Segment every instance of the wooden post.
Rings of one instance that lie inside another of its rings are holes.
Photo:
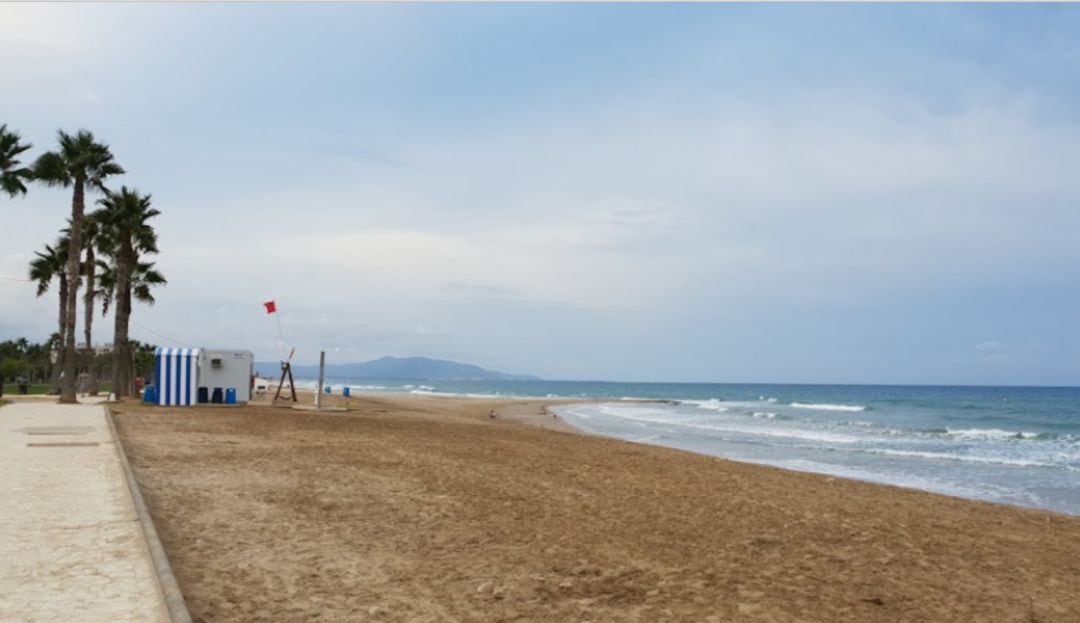
[[[323,405],[323,387],[325,375],[324,376],[325,368],[325,351],[320,351],[320,359],[319,380],[317,390],[316,408],[321,410]]]
[[[276,402],[280,397],[286,378],[288,379],[290,386],[291,398],[293,402],[297,402],[297,398],[291,368],[291,363],[288,361],[284,361],[281,365],[282,372],[281,379],[274,397],[273,402]]]

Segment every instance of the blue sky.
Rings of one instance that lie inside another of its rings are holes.
[[[116,181],[151,193],[162,214],[160,267],[170,279],[156,306],[136,309],[134,337],[153,341],[143,326],[190,345],[248,347],[267,360],[279,352],[275,327],[258,303],[276,298],[287,337],[303,363],[315,361],[321,348],[339,363],[389,355],[428,355],[553,378],[696,381],[1071,384],[1080,379],[1080,244],[1080,79],[1080,8],[1069,5],[488,5],[484,4],[56,5],[0,5],[0,71],[5,77],[0,117],[41,149],[53,146],[55,129],[89,128],[109,144],[129,173]],[[32,252],[51,240],[70,206],[64,192],[37,187],[23,200],[0,199],[0,275],[23,276]],[[53,328],[55,301],[22,284],[0,280],[0,338],[22,335],[42,340]],[[111,337],[109,320],[98,324],[102,341]]]

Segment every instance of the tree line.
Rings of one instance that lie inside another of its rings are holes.
[[[0,125],[0,192],[14,198],[26,194],[31,183],[72,189],[71,213],[54,244],[45,244],[29,265],[29,278],[37,284],[37,296],[43,296],[56,283],[58,306],[56,345],[58,356],[52,364],[52,380],[63,403],[76,403],[78,360],[76,328],[80,288],[83,292],[84,368],[90,391],[96,393],[92,339],[93,314],[100,301],[103,317],[111,307],[115,310],[112,361],[112,392],[119,398],[133,394],[136,343],[128,337],[133,300],[153,304],[152,289],[167,283],[149,257],[158,254],[157,235],[150,221],[161,213],[152,207],[150,195],[124,185],[113,191],[105,182],[125,173],[106,144],[98,141],[91,132],[82,129],[71,134],[59,129],[56,149],[43,153],[30,163],[22,163],[23,155],[33,147],[5,124]],[[96,210],[86,213],[86,194],[100,194]]]
[[[52,333],[46,342],[35,343],[23,338],[0,341],[0,399],[6,391],[18,391],[10,387],[5,388],[6,382],[17,386],[25,383],[30,393],[58,393],[59,387],[55,373],[54,353],[58,353],[61,344],[58,333]],[[155,345],[130,340],[130,349],[134,354],[134,369],[136,377],[153,372]],[[92,370],[102,372],[111,370],[113,353],[94,353],[80,358],[80,365]]]

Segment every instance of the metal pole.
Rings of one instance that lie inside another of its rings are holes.
[[[284,340],[283,332],[281,326],[280,317],[279,313],[275,311],[274,315],[277,326],[279,333],[279,342],[281,346],[284,357],[286,350],[286,344]],[[291,359],[291,357],[288,358]]]
[[[325,366],[325,351],[320,351],[320,357],[319,380],[317,391],[316,407],[321,410],[323,405],[323,390]]]

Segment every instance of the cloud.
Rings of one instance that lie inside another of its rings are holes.
[[[277,329],[258,304],[276,297],[285,334],[308,353],[332,346],[343,356],[440,353],[545,374],[603,376],[637,366],[672,375],[660,362],[690,361],[680,371],[717,370],[716,352],[786,370],[788,352],[821,352],[815,335],[842,335],[856,323],[867,337],[900,332],[879,317],[892,306],[962,329],[965,316],[940,304],[984,292],[1061,289],[1080,277],[1074,233],[1080,228],[1079,123],[1069,111],[1077,96],[1058,80],[1080,64],[1077,45],[1041,19],[1013,27],[992,11],[907,8],[580,8],[302,7],[5,7],[0,12],[23,31],[0,42],[0,63],[30,58],[12,77],[27,87],[6,103],[39,148],[47,146],[57,125],[86,124],[111,143],[130,174],[120,181],[154,193],[162,251],[159,266],[169,279],[156,307],[136,310],[137,320],[162,335],[277,354]],[[53,237],[71,197],[36,187],[27,199],[0,204],[19,215],[18,227],[0,227],[0,272],[22,275],[33,250]],[[917,357],[1022,359],[1022,350],[963,348],[984,333],[1018,345],[1016,334],[990,325],[962,338],[936,337]],[[4,331],[49,332],[52,302],[12,296],[2,283]],[[890,24],[899,13],[922,40]],[[556,46],[547,35],[569,28],[574,35]],[[942,27],[945,13],[965,27]],[[782,322],[806,322],[785,334]],[[899,339],[881,349],[905,350]]]

